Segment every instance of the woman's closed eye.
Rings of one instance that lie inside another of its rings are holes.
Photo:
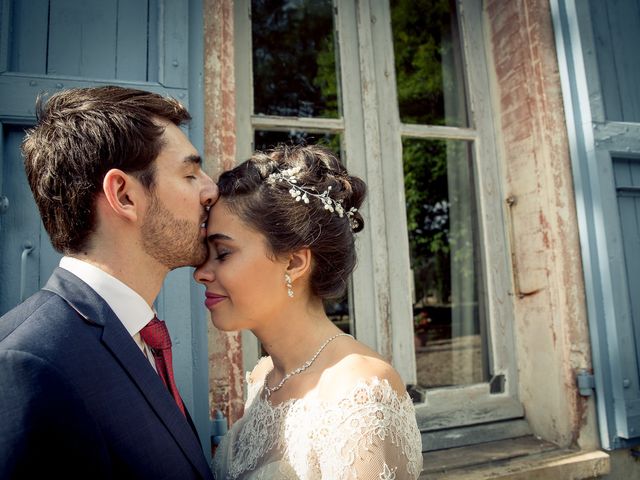
[[[217,249],[216,252],[215,260],[220,261],[220,262],[224,261],[231,252],[229,250],[223,249]]]

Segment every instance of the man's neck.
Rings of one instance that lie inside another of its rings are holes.
[[[147,258],[142,261],[136,259],[131,255],[122,254],[122,252],[108,252],[102,251],[101,253],[91,252],[85,252],[69,255],[73,257],[86,262],[100,269],[121,281],[135,291],[151,306],[158,295],[165,277],[168,272],[166,268]]]

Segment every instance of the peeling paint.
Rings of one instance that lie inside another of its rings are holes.
[[[575,381],[575,368],[588,368],[590,355],[583,280],[572,177],[555,46],[548,0],[515,0],[511,2],[489,0],[486,5],[499,99],[497,113],[501,126],[501,138],[505,159],[505,190],[518,198],[518,207],[512,211],[512,236],[511,245],[518,281],[523,283],[522,291],[535,290],[538,294],[525,297],[515,304],[515,327],[521,399],[527,412],[527,417],[535,433],[562,446],[574,445],[585,433],[592,435],[593,411],[588,401],[578,396]]]
[[[233,0],[204,0],[203,5],[204,37],[204,73],[205,129],[204,162],[206,171],[215,178],[219,173],[232,167],[235,163],[236,149],[235,126],[235,100],[233,6]],[[241,338],[239,333],[225,333],[209,327],[209,346],[210,410],[221,409],[231,424],[242,416],[244,399],[243,390],[244,381],[242,355]]]

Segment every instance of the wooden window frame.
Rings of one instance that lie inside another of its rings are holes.
[[[250,0],[235,1],[237,115],[238,161],[248,158],[253,150],[253,134],[256,129],[291,130],[340,134],[347,165],[353,173],[363,178],[368,184],[368,199],[362,211],[367,228],[358,234],[357,244],[359,260],[350,292],[357,339],[372,347],[392,362],[407,384],[416,384],[416,365],[414,345],[409,248],[406,217],[400,214],[405,208],[402,156],[402,138],[466,140],[472,143],[478,206],[480,216],[481,254],[487,310],[487,341],[490,381],[478,384],[427,390],[424,402],[414,405],[426,449],[435,449],[523,435],[529,433],[517,392],[518,387],[513,328],[514,318],[505,203],[502,193],[500,156],[496,143],[496,122],[492,110],[488,52],[484,16],[481,0],[458,0],[471,127],[467,128],[402,124],[398,110],[389,2],[370,0],[355,2],[334,2],[340,69],[342,117],[337,119],[282,117],[253,114],[251,49]],[[248,368],[258,360],[257,342],[251,333],[243,332],[243,359]]]

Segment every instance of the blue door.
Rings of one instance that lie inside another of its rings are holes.
[[[25,129],[34,123],[35,100],[39,94],[51,94],[64,88],[117,84],[148,90],[175,97],[189,108],[195,118],[201,118],[202,93],[200,82],[202,74],[202,0],[2,0],[0,4],[0,316],[41,287],[58,263],[60,255],[54,251],[44,230],[25,178],[20,149]],[[192,413],[207,452],[209,431],[206,323],[199,288],[193,285],[190,269],[179,269],[169,275],[157,303],[158,314],[166,319],[174,339],[176,377],[185,402]],[[203,125],[195,121],[187,132],[195,146],[201,150]]]

